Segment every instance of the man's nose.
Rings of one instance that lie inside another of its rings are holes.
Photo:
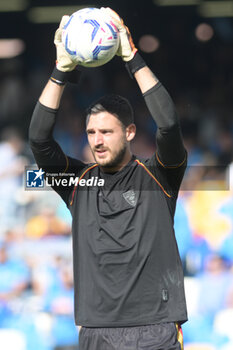
[[[102,145],[103,143],[103,135],[102,134],[97,132],[95,136],[95,146]]]

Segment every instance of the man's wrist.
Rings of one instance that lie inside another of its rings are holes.
[[[133,58],[125,64],[125,66],[131,78],[133,78],[134,73],[141,69],[142,68],[146,66],[146,63],[139,53],[138,51],[137,51]]]
[[[52,82],[57,84],[58,85],[65,85],[68,80],[69,76],[69,73],[67,72],[65,72],[58,70],[56,66],[55,66],[51,75],[50,79]]]
[[[50,77],[50,80],[58,85],[62,86],[66,84],[67,82],[76,83],[77,83],[80,77],[81,73],[81,71],[76,69],[72,71],[66,72],[61,71],[55,66],[52,73]]]

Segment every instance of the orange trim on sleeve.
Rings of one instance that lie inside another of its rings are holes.
[[[64,154],[66,161],[66,167],[64,171],[63,170],[63,174],[64,172],[65,174],[68,169],[69,165],[69,161],[67,156],[65,155],[67,154]]]
[[[144,168],[144,169],[153,179],[159,186],[166,195],[170,198],[172,197],[163,187],[160,183],[155,177],[149,170],[146,166],[137,159],[134,160],[138,163],[138,164]]]
[[[186,154],[184,160],[182,162],[176,166],[167,166],[163,164],[159,158],[157,151],[156,153],[156,157],[160,165],[161,165],[165,168],[169,168],[173,169],[171,168],[175,169],[173,168],[178,168],[183,165],[186,160]]]
[[[71,206],[73,203],[74,196],[78,185],[80,180],[83,178],[88,171],[96,167],[97,166],[99,165],[97,164],[95,164],[86,169],[83,173],[79,178],[77,185],[75,185],[75,186],[72,193],[72,197],[70,203]]]
[[[180,344],[181,348],[181,350],[184,350],[183,339],[183,334],[181,326],[177,323],[176,322],[177,335],[177,339]]]

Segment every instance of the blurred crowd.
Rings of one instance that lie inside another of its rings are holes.
[[[173,97],[180,118],[184,140],[189,156],[188,167],[177,204],[175,223],[177,240],[184,269],[189,321],[183,326],[186,349],[229,350],[233,348],[233,142],[233,97],[233,49],[232,45],[218,43],[218,51],[214,42],[207,44],[196,44],[192,50],[179,46],[166,45],[156,53],[143,56]],[[73,313],[73,291],[71,241],[71,218],[67,209],[57,194],[52,191],[25,191],[25,167],[35,163],[28,145],[27,135],[30,120],[33,109],[53,67],[47,62],[35,59],[28,67],[25,56],[13,59],[2,61],[0,71],[0,238],[0,340],[3,348],[18,350],[74,350],[78,340],[78,332],[74,324]],[[155,152],[155,138],[156,126],[145,105],[135,81],[131,79],[119,59],[114,58],[113,62],[96,69],[84,70],[79,84],[69,84],[65,90],[54,135],[66,154],[87,162],[92,160],[85,133],[85,110],[90,103],[106,93],[115,92],[128,98],[134,107],[137,136],[132,145],[132,152],[145,159]],[[175,27],[173,35],[178,35],[179,28]]]

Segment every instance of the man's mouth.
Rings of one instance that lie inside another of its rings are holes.
[[[99,155],[103,155],[108,151],[105,149],[96,149],[95,152]]]

